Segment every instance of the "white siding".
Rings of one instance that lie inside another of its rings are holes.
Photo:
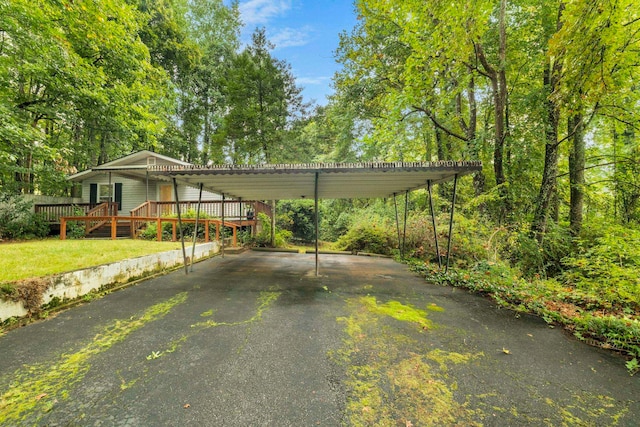
[[[118,212],[121,215],[129,215],[130,211],[146,201],[146,187],[145,182],[131,179],[119,176],[114,173],[111,178],[111,184],[122,183],[122,203]],[[97,176],[82,182],[82,200],[85,204],[90,202],[90,185],[91,183],[108,185],[109,181],[108,173],[100,176]],[[149,196],[152,197],[151,186],[151,182]]]
[[[172,185],[171,181],[159,181],[150,176],[147,189],[147,183],[144,179],[138,180],[122,177],[116,172],[112,172],[111,183],[122,183],[122,203],[119,212],[120,215],[129,215],[130,211],[146,201],[148,192],[148,199],[154,201],[160,201],[160,185]],[[82,181],[82,202],[89,203],[90,193],[90,184],[109,184],[109,173],[105,173]],[[199,188],[182,185],[178,185],[178,196],[181,201],[198,201]],[[147,156],[133,161],[121,162],[123,166],[147,166]],[[202,201],[220,200],[221,196],[212,192],[203,191],[202,196]],[[156,157],[156,165],[165,166],[172,166],[177,163]],[[176,199],[172,189],[172,195],[171,200]]]
[[[197,201],[199,194],[199,188],[192,187],[188,186],[183,186],[179,185],[178,192],[180,200],[191,201]],[[203,190],[202,197],[202,201],[220,200],[222,199],[221,195],[220,195]]]

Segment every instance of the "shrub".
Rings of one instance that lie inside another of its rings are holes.
[[[148,222],[146,227],[140,234],[140,238],[147,240],[157,240],[157,222]],[[168,241],[172,240],[173,232],[173,225],[169,222],[162,222],[162,241]],[[192,238],[195,227],[195,222],[184,222],[182,225],[183,234],[185,239]],[[181,219],[195,219],[197,213],[195,209],[189,209],[186,211],[181,213]],[[198,226],[197,239],[204,239],[205,235],[205,226],[203,221]],[[205,213],[200,212],[200,220],[211,219],[212,217]],[[210,224],[210,236],[215,236],[215,224]],[[177,214],[171,214],[163,216],[165,218],[177,218]],[[176,230],[177,235],[179,238],[179,229]],[[226,234],[228,237],[229,233]]]
[[[68,221],[67,226],[66,237],[70,239],[80,239],[85,237],[85,226],[83,222],[75,221]],[[83,209],[76,207],[74,210],[74,216],[85,216],[85,212]]]
[[[292,237],[303,242],[313,242],[315,239],[315,220],[314,213],[315,209],[313,200],[296,200],[294,201],[286,201],[279,203],[278,208],[277,223],[277,227],[283,230],[291,231]]]
[[[511,260],[526,276],[531,277],[537,275],[545,277],[554,277],[562,272],[565,268],[561,260],[572,253],[574,246],[573,239],[568,228],[551,222],[541,244],[529,235],[529,231],[524,229],[516,233],[513,246],[510,250],[506,251],[505,256]]]
[[[258,219],[261,223],[262,227],[261,231],[253,238],[252,243],[259,247],[271,247],[271,218],[260,211],[258,214]],[[275,235],[275,247],[284,247],[292,236],[291,232],[287,230],[279,230],[276,226]]]
[[[49,227],[44,217],[31,212],[32,203],[25,200],[21,196],[5,193],[0,193],[0,239],[25,239],[46,237],[49,232]]]
[[[609,225],[602,228],[599,235],[588,236],[593,239],[582,239],[578,241],[579,251],[574,255],[566,257],[562,261],[567,270],[559,277],[564,283],[598,299],[613,305],[629,306],[634,310],[640,309],[640,279],[638,275],[640,268],[640,231],[616,225]]]
[[[394,235],[390,223],[379,218],[363,218],[350,228],[347,233],[341,236],[336,243],[336,247],[340,250],[353,251],[351,252],[361,251],[387,255],[391,254],[392,249],[397,247],[394,241]]]

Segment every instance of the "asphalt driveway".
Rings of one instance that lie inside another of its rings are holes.
[[[489,426],[550,425],[637,426],[640,419],[640,378],[629,376],[620,356],[585,345],[535,318],[500,309],[483,298],[453,288],[430,285],[390,259],[323,254],[320,259],[320,277],[314,277],[314,255],[249,252],[210,259],[194,266],[194,272],[186,276],[182,270],[150,280],[71,309],[34,324],[8,332],[0,338],[0,425],[94,426],[300,426],[373,425],[406,426],[432,425]]]

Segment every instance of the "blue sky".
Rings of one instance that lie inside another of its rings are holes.
[[[338,46],[339,34],[344,31],[350,32],[357,22],[352,0],[241,0],[239,4],[242,21],[245,25],[242,34],[243,43],[250,41],[250,36],[256,27],[265,27],[268,39],[276,45],[272,55],[289,63],[296,78],[298,85],[302,87],[305,101],[315,100],[317,104],[324,105],[328,94],[332,93],[331,78],[339,66],[334,59],[334,52]]]

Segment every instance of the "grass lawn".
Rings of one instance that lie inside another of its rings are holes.
[[[180,242],[164,242],[137,240],[69,240],[48,239],[44,240],[0,244],[0,282],[13,281],[27,278],[48,276],[53,274],[71,271],[121,260],[180,248]]]

